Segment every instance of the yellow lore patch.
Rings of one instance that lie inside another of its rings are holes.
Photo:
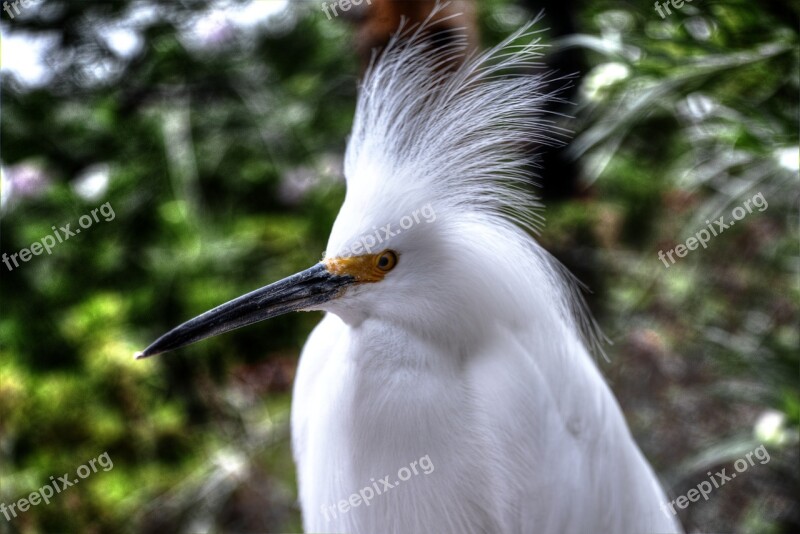
[[[323,263],[328,271],[334,275],[343,276],[352,276],[358,282],[380,282],[390,270],[393,269],[397,262],[397,255],[393,251],[387,250],[376,254],[372,254],[349,257],[338,257],[324,259]]]

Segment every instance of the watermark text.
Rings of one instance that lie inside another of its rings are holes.
[[[421,472],[417,469],[419,467],[425,476],[433,472],[435,468],[429,456],[425,455],[418,460],[414,460],[407,466],[401,467],[397,473],[397,480],[390,482],[390,474],[376,481],[374,478],[370,478],[371,484],[352,494],[346,499],[342,499],[337,504],[322,505],[321,512],[328,523],[333,518],[337,518],[337,511],[341,514],[347,513],[351,508],[355,508],[363,504],[370,507],[370,501],[379,495],[386,493],[391,489],[410,479],[412,475],[417,475]]]
[[[404,216],[398,221],[399,227],[391,223],[381,227],[373,226],[374,232],[364,234],[357,240],[352,243],[349,248],[339,254],[344,257],[349,256],[357,256],[365,253],[370,254],[375,247],[383,243],[390,238],[412,228],[415,225],[419,224],[423,221],[428,224],[436,221],[436,214],[432,205],[429,203],[419,209],[416,209],[410,214]]]
[[[70,473],[65,473],[59,477],[50,476],[50,482],[27,496],[9,504],[0,503],[0,511],[9,522],[20,513],[24,513],[32,506],[36,506],[42,502],[49,504],[52,497],[70,487],[78,484],[81,480],[98,471],[98,464],[105,471],[113,470],[113,463],[107,451],[95,458],[90,460],[76,469],[77,478],[70,479]]]
[[[754,455],[757,460],[758,458],[760,466],[770,461],[770,456],[763,444],[753,450],[747,453],[744,458],[740,458],[735,461],[733,465],[736,472],[728,473],[726,468],[713,474],[709,471],[707,474],[709,479],[701,482],[694,488],[690,489],[685,495],[682,495],[671,501],[661,505],[662,510],[666,514],[667,508],[676,516],[675,504],[681,509],[686,509],[690,502],[698,502],[701,496],[707,501],[710,493],[726,484],[736,477],[738,473],[743,473],[750,467],[756,465],[753,459]]]
[[[321,8],[329,20],[339,15],[336,8],[338,8],[345,12],[350,10],[354,6],[358,6],[362,4],[362,2],[366,1],[367,5],[371,5],[371,0],[337,0],[330,2],[324,2],[321,4]],[[330,12],[333,12],[332,16]]]
[[[666,18],[662,8],[665,10],[667,15],[671,15],[670,5],[677,10],[683,7],[685,2],[690,2],[691,4],[692,0],[667,0],[662,2],[656,1],[654,7],[656,11],[662,19]]]
[[[744,201],[743,206],[738,206],[732,210],[731,215],[734,220],[725,221],[725,217],[722,216],[713,221],[706,220],[707,228],[700,229],[693,237],[689,237],[684,244],[680,244],[664,253],[663,249],[658,251],[658,257],[664,264],[667,269],[677,261],[673,254],[679,258],[685,257],[689,251],[694,251],[700,244],[705,249],[711,237],[715,237],[734,225],[736,221],[741,220],[749,214],[753,213],[753,207],[758,208],[758,212],[763,212],[768,208],[768,204],[762,193],[760,192],[750,199]]]
[[[53,235],[47,235],[40,240],[35,242],[28,248],[24,248],[17,252],[10,254],[4,252],[1,259],[9,271],[19,266],[18,259],[23,262],[27,262],[34,256],[39,256],[44,250],[50,256],[53,247],[57,244],[61,243],[78,234],[84,229],[91,227],[93,223],[99,222],[98,211],[107,223],[115,219],[115,213],[110,203],[106,202],[98,208],[91,210],[91,215],[87,214],[81,216],[78,220],[78,224],[80,228],[71,229],[71,223],[62,226],[57,229],[55,225],[50,228],[53,230]]]
[[[37,3],[42,0],[14,0],[10,2],[5,0],[3,3],[3,9],[9,16],[13,20],[15,17],[15,12],[18,16],[21,12],[19,7],[25,8],[30,7],[31,4]],[[11,11],[13,7],[14,12]]]

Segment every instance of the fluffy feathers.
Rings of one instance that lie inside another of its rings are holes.
[[[464,40],[457,36],[435,51],[423,40],[427,26],[435,21],[436,12],[424,26],[405,29],[372,65],[362,87],[345,164],[347,195],[328,242],[327,257],[354,255],[364,237],[388,225],[389,231],[375,249],[391,248],[400,255],[396,268],[381,281],[356,287],[323,306],[328,313],[304,347],[296,380],[292,411],[293,444],[306,531],[373,533],[679,532],[679,526],[659,508],[667,500],[629,433],[622,413],[584,346],[579,330],[588,323],[570,280],[530,235],[541,221],[525,164],[527,144],[556,145],[564,134],[542,110],[543,101],[557,97],[562,78],[528,72],[537,66],[539,43],[514,44],[537,36],[530,23],[496,48],[445,74],[452,59],[463,52]],[[430,474],[415,476],[367,503],[352,504],[349,497],[387,475],[394,482],[401,468],[426,455],[436,467]],[[435,210],[435,217],[401,229],[397,222],[426,205]]]

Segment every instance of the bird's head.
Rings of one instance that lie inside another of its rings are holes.
[[[434,206],[429,203],[399,216],[373,216],[350,208],[350,202],[346,201],[336,220],[329,242],[328,249],[321,261],[307,269],[244,295],[206,312],[169,331],[136,356],[142,358],[173,350],[209,337],[293,311],[322,310],[334,312],[350,323],[356,323],[368,317],[382,317],[390,320],[410,316],[419,311],[419,303],[431,297],[444,287],[447,273],[458,263],[448,251],[447,240],[436,226],[437,218]]]
[[[424,41],[431,22],[399,33],[364,77],[345,160],[347,195],[335,223],[323,259],[311,268],[232,300],[181,325],[159,338],[137,357],[144,357],[168,351],[227,331],[296,310],[327,310],[354,324],[371,317],[417,324],[420,328],[441,328],[453,322],[452,313],[503,314],[515,299],[527,308],[554,286],[553,270],[526,230],[537,229],[537,206],[530,192],[530,145],[554,145],[560,130],[543,109],[545,101],[556,98],[549,75],[533,71],[540,47],[530,23],[492,50],[451,69],[440,68],[450,62],[457,66],[465,55],[466,39],[457,37],[432,50]]]

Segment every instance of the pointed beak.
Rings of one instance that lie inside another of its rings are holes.
[[[337,274],[328,270],[325,264],[320,263],[308,269],[257,290],[253,291],[210,310],[178,326],[160,337],[143,351],[135,354],[135,358],[139,359],[174,350],[198,341],[296,310],[309,310],[340,295],[344,288],[356,282],[353,276]]]

